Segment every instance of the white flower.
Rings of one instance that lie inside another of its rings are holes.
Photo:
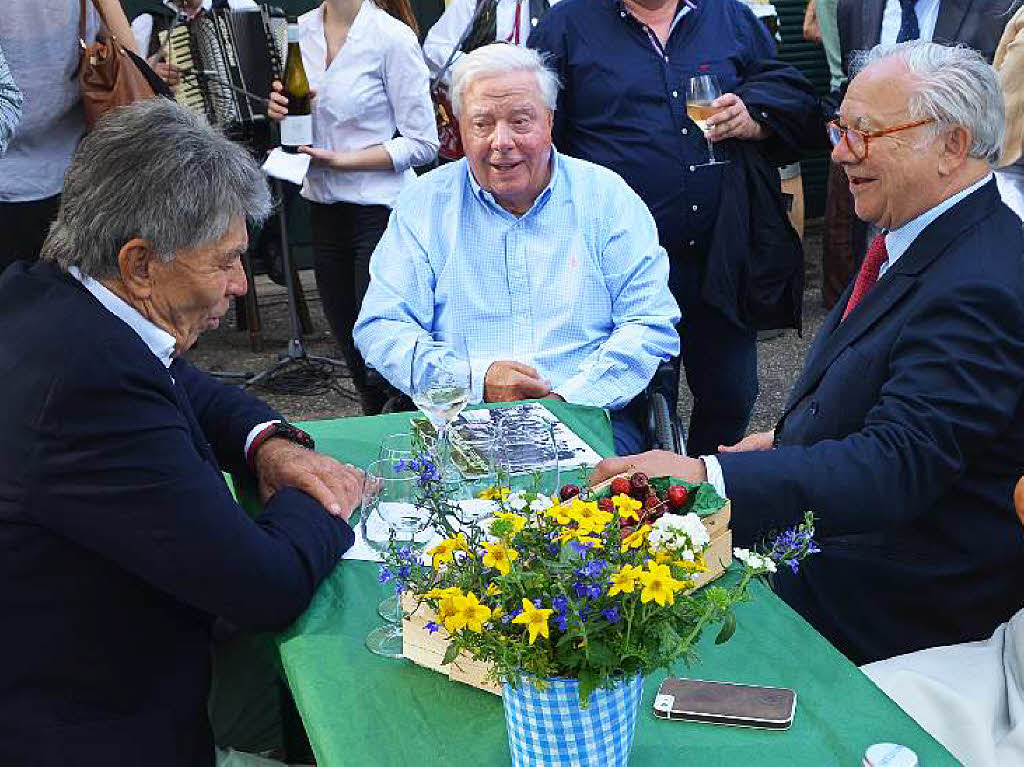
[[[539,512],[545,511],[554,505],[552,499],[544,495],[538,495],[534,500],[530,502],[529,506],[532,511]]]
[[[710,542],[710,538],[705,527],[698,516],[692,512],[685,515],[665,514],[654,522],[648,540],[655,551],[669,551],[678,553],[683,552],[684,557],[692,562],[694,552],[701,552]]]
[[[734,557],[755,571],[763,571],[771,573],[775,573],[777,569],[776,563],[768,557],[763,556],[744,548],[738,547],[734,549]]]

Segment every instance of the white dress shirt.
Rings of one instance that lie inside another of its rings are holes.
[[[886,248],[888,256],[886,261],[881,266],[878,280],[882,279],[885,274],[910,247],[923,230],[945,212],[993,179],[993,173],[987,173],[984,178],[955,194],[896,229],[888,231],[885,235]],[[727,497],[724,476],[719,462],[716,456],[701,456],[706,468],[707,480],[722,497]]]
[[[941,0],[917,0],[915,4],[915,13],[917,17],[919,30],[919,40],[931,42],[936,24]],[[887,0],[884,7],[881,31],[879,40],[880,44],[886,45],[895,43],[901,26],[902,10],[899,0]]]
[[[301,193],[308,199],[320,203],[347,202],[368,205],[392,205],[403,185],[416,177],[412,168],[432,161],[439,144],[429,88],[429,77],[416,36],[409,27],[380,8],[371,0],[363,0],[344,43],[328,67],[322,5],[299,18],[300,46],[310,86],[318,92],[313,104],[313,146],[337,152],[351,152],[382,144],[392,160],[393,169],[369,171],[340,171],[312,164]]]
[[[423,45],[423,51],[432,77],[436,76],[448,61],[473,18],[477,5],[477,0],[450,0],[443,14],[428,32]],[[507,42],[525,47],[529,34],[540,19],[531,18],[529,0],[498,0],[496,11],[496,42]],[[517,7],[521,4],[518,40],[516,35],[515,22]],[[450,83],[451,69],[445,73],[444,82]],[[452,60],[452,67],[462,54],[458,52]],[[551,0],[553,6],[558,0]]]
[[[68,272],[79,281],[101,304],[105,308],[129,326],[143,341],[150,350],[165,367],[169,369],[174,357],[175,338],[145,317],[133,307],[99,281],[82,273],[77,266],[71,265]],[[280,421],[273,420],[256,425],[251,429],[243,446],[243,456],[248,455],[249,447],[257,435],[269,426]]]

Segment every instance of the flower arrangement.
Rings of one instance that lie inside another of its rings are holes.
[[[459,524],[459,505],[449,499],[429,456],[395,467],[418,473],[422,505],[429,511],[430,522],[444,538],[428,550],[429,565],[407,547],[393,545],[382,566],[382,579],[427,605],[437,615],[426,627],[451,637],[443,663],[450,663],[463,651],[490,665],[494,680],[515,685],[526,675],[542,686],[548,677],[578,679],[581,705],[600,687],[608,687],[624,677],[650,673],[693,655],[695,644],[705,629],[720,624],[715,643],[726,642],[737,628],[733,608],[745,599],[750,580],[774,572],[779,561],[795,568],[800,559],[817,550],[813,542],[813,517],[808,512],[803,523],[779,537],[764,554],[737,549],[736,556],[743,564],[739,577],[731,586],[710,585],[691,593],[695,575],[709,569],[704,557],[711,539],[697,514],[682,508],[669,513],[651,513],[644,502],[623,493],[599,500],[576,496],[558,501],[537,492],[492,488],[483,495],[495,504],[495,515],[478,523]],[[691,507],[697,495],[717,497],[709,485],[690,487]]]

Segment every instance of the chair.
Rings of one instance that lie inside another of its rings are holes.
[[[677,413],[678,387],[678,372],[672,361],[666,361],[659,364],[645,391],[646,403],[646,413],[645,430],[649,448],[664,450],[685,455],[685,432]]]

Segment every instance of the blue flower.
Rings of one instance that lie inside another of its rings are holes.
[[[566,613],[568,606],[568,599],[563,596],[557,596],[552,599],[552,606],[556,613]]]
[[[592,584],[587,587],[587,593],[590,599],[598,599],[601,595],[601,586],[594,584]]]
[[[618,622],[620,617],[619,612],[617,607],[602,609],[602,615],[608,622],[613,624]]]
[[[384,584],[388,583],[392,580],[393,576],[390,569],[386,566],[382,565],[380,569],[379,578],[379,583]]]
[[[500,619],[503,624],[508,624],[516,617],[521,614],[522,610],[517,608],[503,614]]]
[[[569,545],[578,555],[585,556],[589,551],[592,545],[578,542],[573,542]]]
[[[560,631],[566,631],[567,625],[567,615],[563,613],[557,613],[554,620],[557,627]]]
[[[598,559],[585,563],[584,566],[580,569],[579,573],[582,577],[590,579],[598,578],[601,574],[605,566],[605,560]]]
[[[425,626],[429,633],[434,633],[439,630],[439,625],[433,621],[429,621]]]

